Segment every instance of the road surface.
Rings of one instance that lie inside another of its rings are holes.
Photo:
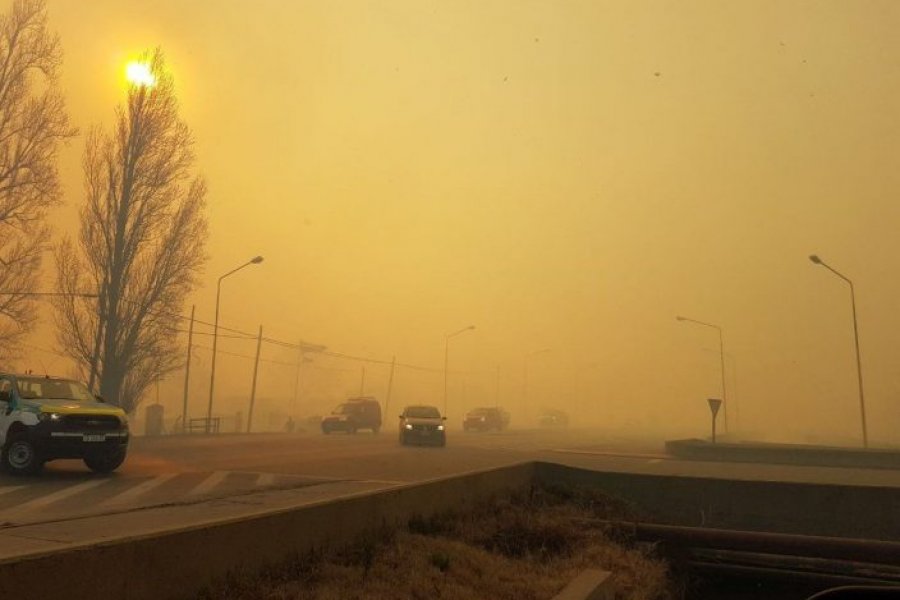
[[[127,460],[117,473],[105,476],[91,473],[78,461],[56,461],[49,463],[41,477],[22,478],[0,475],[0,528],[32,523],[65,520],[88,515],[133,511],[152,506],[199,503],[210,499],[245,495],[268,489],[310,486],[333,481],[372,482],[389,485],[407,483],[532,460],[545,460],[600,470],[731,478],[843,483],[847,484],[900,486],[900,472],[891,471],[682,461],[668,459],[663,453],[663,441],[629,438],[596,431],[511,431],[495,433],[449,433],[447,447],[401,447],[392,432],[324,435],[314,433],[194,436],[134,437]]]

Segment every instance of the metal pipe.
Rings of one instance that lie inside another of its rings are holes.
[[[900,542],[774,533],[639,523],[621,523],[605,522],[614,528],[629,532],[641,541],[660,540],[681,545],[773,554],[849,560],[887,564],[900,564]]]

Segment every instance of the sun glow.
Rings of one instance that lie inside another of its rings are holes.
[[[148,64],[135,61],[127,63],[125,71],[127,81],[134,85],[144,87],[153,87],[156,82],[156,78],[153,74]]]

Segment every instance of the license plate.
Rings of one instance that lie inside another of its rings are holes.
[[[106,436],[102,434],[87,434],[83,435],[83,442],[102,442],[106,441]]]

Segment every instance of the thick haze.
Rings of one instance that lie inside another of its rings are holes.
[[[577,420],[703,436],[708,428],[707,396],[721,396],[717,333],[674,318],[679,314],[724,327],[732,426],[755,437],[859,441],[859,420],[849,290],[844,282],[806,258],[814,252],[855,281],[870,438],[875,443],[897,443],[900,384],[895,352],[900,338],[900,204],[896,200],[900,177],[900,2],[579,1],[307,2],[233,0],[132,2],[50,0],[48,13],[66,52],[63,78],[74,125],[110,124],[123,92],[123,63],[143,50],[161,45],[174,72],[184,117],[195,133],[198,163],[209,184],[210,260],[196,301],[198,318],[212,322],[217,277],[259,253],[266,260],[223,281],[221,324],[283,340],[325,344],[336,352],[433,368],[434,372],[397,369],[392,404],[443,402],[444,334],[475,325],[450,341],[450,419],[457,422],[466,407],[494,403],[497,366],[500,370],[500,399],[521,426],[538,406],[568,406]],[[303,366],[299,417],[324,411],[345,394],[359,392],[361,362],[318,357]],[[220,355],[216,411],[233,412],[246,405],[253,360]],[[259,426],[293,396],[294,367],[265,361],[259,369]],[[55,216],[57,231],[73,231],[81,194],[82,134],[63,151],[66,204]],[[205,413],[211,339],[202,335],[195,354],[190,413]],[[180,412],[182,373],[174,373],[160,387],[170,417]],[[365,392],[384,399],[388,367],[368,364]],[[220,350],[251,356],[256,342],[222,339]],[[290,363],[297,352],[265,344],[263,358]],[[528,360],[528,411],[521,407],[524,356],[548,347]],[[49,370],[68,370],[66,359],[35,351]],[[33,344],[53,347],[48,328]]]

